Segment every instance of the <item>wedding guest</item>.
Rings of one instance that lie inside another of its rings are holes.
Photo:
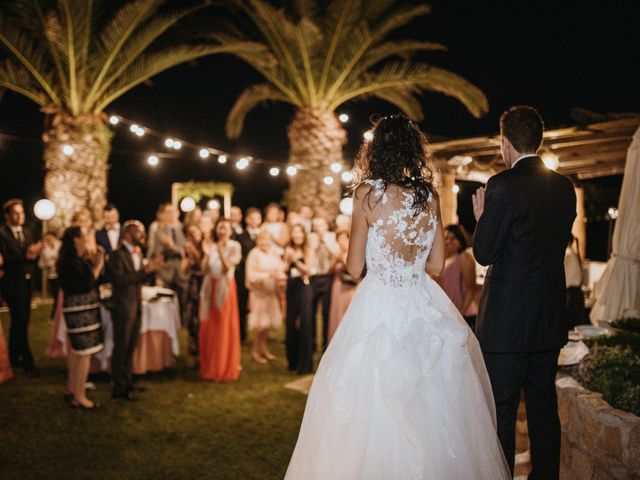
[[[308,206],[304,205],[299,208],[299,212],[300,220],[303,224],[307,233],[310,233],[312,229],[312,222],[314,215],[313,209]]]
[[[314,320],[312,312],[312,301],[313,291],[310,283],[311,267],[313,263],[313,255],[304,226],[297,224],[292,226],[289,233],[290,239],[285,251],[285,266],[288,276],[286,291],[286,350],[289,370],[301,374],[310,373],[313,369],[313,350],[312,327]]]
[[[186,234],[187,240],[183,248],[183,253],[182,266],[183,274],[189,276],[189,281],[187,289],[187,297],[184,310],[182,311],[183,317],[183,325],[185,325],[189,334],[189,339],[188,348],[191,355],[197,358],[198,354],[199,307],[200,290],[202,285],[204,273],[202,262],[204,255],[202,243],[203,236],[202,233],[197,225],[193,224],[187,227]]]
[[[241,247],[239,243],[231,239],[232,231],[230,221],[221,217],[216,224],[214,230],[214,243],[206,253],[204,261],[207,273],[203,282],[200,307],[199,354],[200,374],[203,379],[221,382],[236,380],[240,373],[240,340],[237,292],[234,275],[234,271],[241,259]]]
[[[477,305],[474,300],[477,288],[476,283],[475,261],[472,256],[467,250],[467,241],[461,225],[448,225],[445,230],[445,266],[441,276],[436,280],[470,326],[474,328],[477,311]]]
[[[86,397],[86,385],[90,367],[91,355],[103,349],[103,333],[100,315],[100,302],[97,280],[104,266],[104,250],[99,246],[93,254],[87,250],[88,236],[81,227],[71,226],[64,232],[60,254],[57,264],[61,288],[64,292],[63,312],[67,330],[69,347],[67,354],[68,373],[65,396],[73,407],[88,410],[95,409],[98,405]]]
[[[10,364],[8,351],[4,334],[1,321],[0,323],[0,384],[8,381],[13,378],[13,371]],[[4,260],[0,254],[0,282],[4,274],[3,268]],[[2,292],[0,289],[0,305],[2,305]]]
[[[38,375],[35,369],[33,356],[29,346],[28,331],[31,309],[31,277],[33,264],[37,259],[43,247],[42,242],[34,242],[30,231],[24,226],[25,216],[23,200],[18,199],[10,199],[3,206],[5,225],[0,228],[0,254],[3,258],[4,264],[4,275],[1,280],[0,285],[4,299],[9,309],[11,321],[9,336],[9,351],[10,361],[13,368],[22,367],[28,377],[34,377]]]
[[[281,256],[288,241],[288,234],[286,224],[283,222],[282,217],[284,213],[280,206],[276,203],[270,203],[265,207],[265,211],[263,227],[265,229],[272,235],[272,248]]]
[[[582,267],[578,246],[578,239],[572,236],[567,247],[565,252],[564,263],[567,292],[567,303],[568,325],[569,329],[585,323],[584,295],[582,291],[583,276]]]
[[[46,232],[43,238],[43,247],[38,262],[38,266],[40,267],[42,274],[46,278],[50,293],[54,301],[50,314],[50,319],[53,319],[58,303],[58,295],[59,285],[56,264],[61,246],[61,242],[55,234],[51,232]]]
[[[331,260],[334,255],[338,253],[339,249],[335,239],[335,233],[330,231],[328,223],[324,217],[315,217],[312,223],[312,232],[310,235],[310,244],[314,254],[313,258],[314,260],[311,266],[311,284],[313,293],[312,302],[312,313],[315,319],[319,304],[321,307],[322,329],[322,338],[321,343],[323,351],[327,347],[328,339],[329,312],[331,300],[331,292],[333,280],[333,274],[331,270]],[[312,325],[312,336],[315,349],[317,344],[316,323],[315,320]]]
[[[191,211],[186,213],[183,224],[186,232],[186,230],[189,226],[194,225],[198,226],[199,223],[203,215],[202,209],[197,206]]]
[[[73,213],[71,220],[71,225],[80,226],[86,233],[90,232],[92,228],[93,222],[90,212],[86,208],[82,208]]]
[[[346,260],[348,252],[349,238],[349,232],[343,230],[336,232],[336,238],[339,248],[339,252],[333,256],[331,264],[331,271],[333,272],[334,278],[332,286],[329,316],[328,341],[330,342],[344,315],[348,308],[357,288],[357,280],[349,274],[346,268]]]
[[[336,231],[350,231],[351,225],[351,216],[343,214],[340,214],[336,216],[335,221],[336,227]]]
[[[287,212],[286,218],[286,222],[287,228],[289,228],[293,225],[296,224],[300,224],[304,226],[304,221],[303,219],[298,212],[292,210]],[[308,230],[309,234],[310,230]],[[305,229],[306,231],[306,226]]]
[[[133,392],[141,389],[133,385],[131,370],[131,361],[140,330],[142,300],[141,295],[142,286],[152,273],[161,268],[163,264],[163,255],[154,256],[145,266],[143,262],[142,249],[145,244],[145,232],[144,227],[139,221],[131,220],[122,225],[121,244],[111,255],[108,262],[108,268],[113,287],[112,302],[112,312],[114,348],[111,363],[113,388],[112,393],[112,398],[132,401],[137,399]]]
[[[216,208],[209,208],[204,212],[203,216],[205,216],[209,218],[212,224],[214,226],[221,217],[221,212],[219,207],[214,207]]]
[[[244,230],[244,228],[242,224],[243,220],[243,216],[242,211],[239,206],[231,206],[229,214],[229,219],[232,229],[232,236],[236,236],[241,235]]]
[[[282,324],[282,313],[280,307],[279,294],[282,290],[286,281],[286,276],[282,259],[271,248],[271,237],[269,231],[263,230],[256,236],[256,247],[249,252],[246,262],[246,280],[249,291],[249,328],[254,334],[252,356],[256,362],[263,364],[276,358],[268,349],[267,342],[269,328],[279,328]]]
[[[119,244],[121,228],[118,210],[114,204],[109,203],[104,207],[102,222],[103,220],[103,228],[96,232],[96,243],[103,248],[107,259],[111,252],[117,249]]]
[[[206,251],[213,243],[213,228],[214,224],[210,216],[203,215],[198,224],[203,236],[202,241],[203,249]]]

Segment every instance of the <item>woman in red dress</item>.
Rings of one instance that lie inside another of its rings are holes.
[[[10,364],[6,342],[2,326],[0,322],[0,383],[3,383],[13,378],[13,372]],[[3,263],[3,259],[0,254],[0,279],[4,274],[2,269]],[[1,303],[1,291],[0,293],[0,305]]]
[[[239,377],[241,345],[240,340],[238,302],[234,271],[242,256],[240,243],[230,239],[232,231],[231,223],[222,217],[215,225],[213,243],[209,248],[203,261],[206,273],[201,290],[199,340],[199,354],[200,374],[203,379],[221,382],[235,380]]]

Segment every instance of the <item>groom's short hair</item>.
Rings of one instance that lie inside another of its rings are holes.
[[[536,152],[542,143],[544,124],[541,115],[534,107],[520,105],[511,107],[502,114],[500,118],[500,127],[501,135],[506,137],[517,151],[523,153]]]

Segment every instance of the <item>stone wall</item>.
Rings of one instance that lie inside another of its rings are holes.
[[[613,408],[603,399],[601,394],[592,392],[584,388],[568,375],[558,375],[557,385],[559,412],[562,429],[562,446],[560,480],[640,480],[640,417]]]

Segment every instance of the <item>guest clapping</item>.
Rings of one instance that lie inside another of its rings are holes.
[[[339,252],[332,257],[331,268],[334,276],[331,294],[331,305],[329,315],[329,341],[330,341],[349,306],[357,287],[357,280],[349,274],[346,268],[346,260],[348,252],[349,236],[349,231],[340,231],[336,233],[336,239],[339,246]]]
[[[308,241],[304,226],[297,224],[290,228],[290,241],[285,251],[285,265],[288,272],[288,278],[286,292],[286,347],[289,371],[295,370],[299,374],[310,373],[313,369],[312,323],[315,321],[312,312],[312,288],[310,284],[311,266],[313,262],[313,253]]]
[[[203,282],[200,301],[199,359],[200,363],[200,374],[203,379],[221,382],[235,380],[240,376],[240,338],[237,293],[234,272],[236,265],[241,261],[241,246],[237,241],[231,240],[232,229],[229,220],[222,218],[216,224],[214,231],[213,244],[206,253],[204,262],[207,273]]]
[[[131,369],[132,358],[139,334],[141,322],[142,292],[142,286],[152,273],[163,266],[163,256],[155,256],[144,266],[142,252],[146,239],[144,227],[140,222],[132,220],[127,222],[122,226],[121,243],[119,248],[111,254],[108,263],[108,268],[113,287],[112,300],[112,315],[114,335],[114,348],[111,362],[113,387],[112,397],[117,399],[132,400],[136,399],[133,393],[136,389],[133,383]]]
[[[258,235],[256,241],[256,247],[251,250],[246,261],[246,285],[249,290],[249,329],[254,333],[252,356],[257,363],[264,363],[275,358],[268,348],[267,343],[268,332],[270,328],[279,328],[282,323],[282,313],[280,307],[279,295],[286,281],[286,276],[284,272],[284,264],[279,256],[271,248],[271,237],[269,232],[263,230]]]
[[[89,372],[91,355],[103,349],[103,334],[100,316],[100,300],[97,285],[97,279],[104,266],[104,251],[101,246],[90,252],[87,248],[89,237],[80,226],[71,226],[64,233],[57,266],[60,284],[64,293],[63,310],[69,341],[70,348],[67,354],[68,375],[65,396],[73,407],[89,410],[98,406],[86,397],[85,387]]]
[[[204,257],[203,242],[203,237],[202,233],[197,225],[192,224],[187,227],[186,233],[187,240],[183,248],[182,270],[184,275],[188,277],[187,296],[182,314],[183,314],[183,325],[185,325],[189,334],[189,342],[188,346],[190,354],[197,357],[198,353],[199,308],[199,304],[200,290],[203,282],[204,270],[202,261]]]

